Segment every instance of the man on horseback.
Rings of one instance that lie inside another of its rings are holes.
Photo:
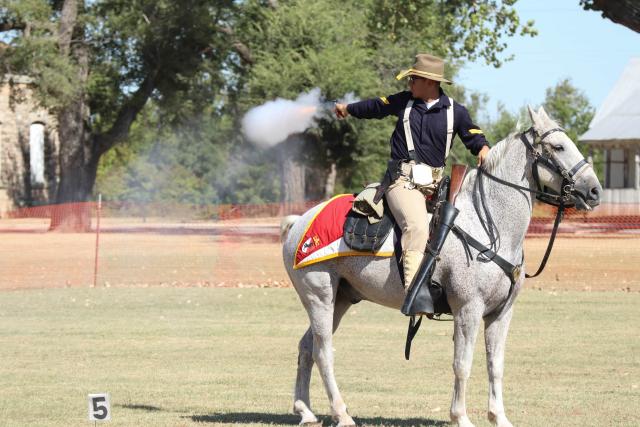
[[[429,54],[417,54],[413,67],[398,74],[397,79],[408,78],[409,90],[388,96],[347,104],[336,104],[335,111],[338,118],[345,118],[350,115],[359,118],[369,119],[374,118],[380,119],[394,114],[398,119],[390,140],[391,156],[383,190],[390,210],[402,230],[401,242],[405,292],[409,289],[422,261],[429,236],[428,226],[430,218],[426,207],[425,196],[432,195],[443,176],[445,164],[455,132],[468,149],[477,157],[480,166],[490,149],[482,131],[472,121],[466,108],[446,95],[440,86],[441,82],[452,83],[444,77],[444,60]]]

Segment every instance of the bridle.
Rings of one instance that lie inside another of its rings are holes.
[[[584,157],[571,168],[564,166],[554,153],[550,149],[545,149],[546,145],[544,141],[548,136],[556,132],[560,132],[565,133],[564,129],[558,127],[548,130],[540,134],[532,127],[520,134],[520,140],[525,144],[528,154],[532,156],[532,173],[537,189],[533,190],[527,187],[517,185],[496,177],[482,168],[478,168],[479,175],[485,175],[491,179],[504,185],[526,191],[535,194],[537,199],[547,204],[559,207],[571,207],[575,205],[574,197],[579,197],[585,199],[583,195],[575,190],[576,177],[585,166],[590,165]],[[560,194],[541,183],[540,179],[539,168],[541,164],[548,169],[559,174],[562,178]],[[529,141],[528,134],[533,134],[533,142]],[[541,151],[536,150],[536,145],[541,146]]]
[[[538,136],[536,131],[532,128],[521,134],[520,138],[533,156],[532,173],[538,189],[537,198],[542,202],[556,206],[558,206],[562,203],[565,207],[574,206],[573,197],[579,197],[584,198],[582,194],[575,191],[576,177],[583,168],[590,165],[584,157],[571,168],[566,168],[552,151],[548,149],[544,141],[546,137],[556,132],[560,132],[565,133],[564,129],[558,127],[549,130]],[[548,189],[541,183],[538,170],[540,164],[557,173],[562,176],[561,192],[558,195],[555,191]],[[529,142],[527,136],[530,132],[534,134],[534,140],[533,144]],[[542,152],[536,151],[534,146],[536,143],[542,147]],[[543,156],[546,150],[547,157]]]
[[[532,156],[532,174],[537,188],[536,190],[509,182],[495,176],[486,171],[483,167],[479,167],[475,185],[478,189],[473,193],[479,195],[479,201],[474,197],[474,206],[482,225],[490,239],[490,245],[486,247],[462,230],[454,230],[462,238],[466,245],[474,246],[486,260],[492,261],[499,265],[511,279],[512,285],[509,294],[513,291],[513,286],[520,274],[522,262],[515,266],[498,255],[500,236],[486,204],[483,182],[483,175],[505,186],[535,194],[537,199],[545,203],[558,207],[550,239],[542,261],[537,271],[533,275],[525,274],[526,278],[532,278],[537,276],[543,271],[550,254],[565,208],[575,205],[574,197],[580,197],[584,199],[583,195],[575,191],[576,178],[585,165],[590,165],[584,157],[570,168],[564,166],[554,153],[546,147],[545,139],[550,135],[556,132],[565,132],[561,127],[555,127],[540,134],[532,127],[520,134],[520,140],[525,144],[528,154]],[[560,194],[541,183],[539,171],[540,164],[563,177]],[[528,135],[533,135],[532,141],[529,140]],[[537,145],[541,147],[540,151],[536,150]],[[484,219],[479,210],[484,212]]]

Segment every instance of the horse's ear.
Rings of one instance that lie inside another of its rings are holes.
[[[530,105],[527,106],[531,121],[533,125],[536,125],[539,121],[539,117],[538,115]]]
[[[542,118],[550,119],[548,115],[544,109],[541,105],[538,111],[538,115],[541,119]]]

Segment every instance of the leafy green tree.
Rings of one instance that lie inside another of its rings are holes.
[[[278,149],[264,154],[246,146],[237,133],[239,119],[249,108],[277,97],[291,98],[318,86],[327,100],[352,92],[362,98],[384,95],[404,87],[393,79],[398,69],[410,63],[416,51],[431,51],[456,61],[484,58],[489,64],[500,66],[506,38],[515,34],[534,34],[531,23],[521,24],[513,7],[514,0],[453,1],[425,0],[402,2],[367,0],[360,3],[320,0],[265,1],[153,0],[0,0],[0,29],[10,46],[0,52],[3,72],[31,75],[41,103],[56,114],[59,122],[61,179],[57,203],[83,201],[90,197],[100,165],[99,189],[113,197],[150,201],[165,197],[196,203],[214,200],[262,201],[286,196],[276,182]],[[311,191],[310,181],[338,170],[338,190],[350,190],[381,176],[388,156],[388,137],[394,121],[337,121],[327,118],[300,138],[298,165],[311,165],[307,181],[307,191]],[[86,218],[71,218],[74,227],[87,227]],[[145,119],[140,116],[151,99],[154,103]],[[196,127],[187,124],[195,119],[201,122]]]
[[[279,200],[278,171],[272,154],[266,156],[238,143],[236,130],[229,114],[213,109],[205,110],[173,125],[153,102],[146,106],[132,126],[127,144],[118,145],[103,156],[98,170],[95,191],[101,193],[106,200],[126,202],[135,211],[169,203],[187,206],[205,206],[210,204],[230,203],[257,204]]]
[[[295,98],[299,93],[318,86],[326,99],[334,99],[352,91],[360,98],[381,96],[404,89],[404,82],[396,82],[394,77],[401,67],[409,65],[417,51],[429,51],[455,60],[450,72],[455,73],[456,61],[484,58],[487,63],[498,67],[502,62],[501,54],[506,46],[505,38],[516,34],[535,35],[531,22],[522,25],[513,7],[514,1],[466,1],[446,2],[431,0],[392,2],[381,0],[367,0],[357,4],[332,0],[317,1],[299,0],[282,3],[274,8],[264,8],[259,1],[247,1],[241,33],[245,36],[254,60],[236,87],[241,111],[275,97]],[[340,176],[337,186],[339,190],[355,190],[364,183],[379,179],[383,173],[389,153],[388,138],[395,121],[391,118],[386,120],[361,122],[352,120],[338,122],[331,119],[321,120],[303,151],[329,171],[337,169]]]
[[[579,142],[579,137],[589,129],[589,125],[595,113],[595,109],[590,103],[584,92],[574,86],[569,78],[565,78],[559,82],[554,87],[546,89],[546,95],[544,103],[544,107],[548,114],[553,118],[566,130],[567,134],[576,144],[583,154],[592,156],[594,167],[599,178],[602,180],[604,176],[603,153],[599,150],[595,150],[583,143]]]
[[[566,131],[568,136],[574,141],[578,142],[578,138],[588,130],[591,121],[595,113],[595,110],[584,93],[573,85],[568,77],[558,82],[554,87],[546,89],[546,95],[544,103],[544,107],[548,114],[558,122]],[[587,148],[579,144],[579,148],[584,150]]]
[[[231,28],[238,6],[232,1],[185,0],[178,2],[167,0],[106,0],[92,2],[80,0],[0,0],[0,29],[10,41],[8,48],[2,51],[3,72],[28,75],[33,78],[39,101],[57,115],[60,144],[60,180],[56,203],[84,201],[91,195],[100,158],[113,147],[127,140],[131,126],[149,99],[153,98],[160,106],[168,108],[185,107],[183,94],[191,94],[189,101],[195,110],[198,101],[212,102],[224,79],[223,70],[231,67],[245,57],[242,44],[236,40]],[[65,216],[62,224],[52,223],[52,227],[69,226],[82,229],[89,226],[86,217]],[[228,51],[238,51],[238,60],[229,60]]]

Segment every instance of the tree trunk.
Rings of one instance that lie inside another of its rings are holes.
[[[61,123],[59,129],[61,149],[60,154],[60,180],[56,200],[56,204],[52,212],[50,230],[73,232],[85,232],[91,230],[91,218],[93,210],[93,204],[86,202],[90,199],[97,173],[98,157],[92,154],[84,131],[79,135],[73,132],[73,128],[78,127],[77,123]]]
[[[97,161],[92,158],[89,135],[86,125],[89,115],[89,109],[84,89],[88,78],[89,62],[89,56],[86,45],[82,43],[71,45],[72,35],[77,34],[82,35],[82,31],[76,28],[78,9],[83,7],[84,2],[75,0],[65,0],[62,9],[58,34],[59,51],[62,56],[71,56],[76,67],[77,73],[78,92],[73,100],[61,108],[58,114],[58,129],[60,144],[60,181],[56,198],[56,207],[52,210],[50,229],[65,231],[88,231],[91,226],[91,212],[86,203],[94,184],[97,166]]]
[[[91,226],[91,213],[86,203],[91,193],[95,180],[97,168],[97,161],[93,161],[84,123],[84,112],[86,108],[80,100],[62,110],[58,116],[58,128],[60,143],[60,181],[56,198],[56,206],[51,217],[50,229],[64,231],[88,231]]]
[[[76,67],[77,73],[76,80],[79,88],[74,100],[63,107],[58,114],[60,147],[60,181],[56,201],[60,206],[52,216],[50,228],[67,231],[86,231],[90,229],[91,206],[86,202],[91,195],[96,178],[98,163],[101,156],[115,145],[128,137],[130,127],[154,90],[160,67],[150,67],[148,73],[135,92],[120,104],[115,120],[110,129],[102,133],[92,133],[88,124],[90,113],[85,90],[89,72],[89,58],[88,43],[80,42],[71,43],[73,39],[83,40],[84,34],[82,27],[77,27],[78,11],[84,8],[84,0],[64,0],[58,34],[59,49],[62,56],[71,56]]]
[[[324,198],[327,199],[331,197],[335,194],[335,186],[337,175],[337,170],[336,163],[332,162],[329,169],[325,180],[324,193]]]
[[[281,196],[281,214],[286,214],[297,208],[292,204],[301,204],[305,199],[305,167],[299,156],[304,141],[298,134],[290,137],[277,147],[280,166]]]

